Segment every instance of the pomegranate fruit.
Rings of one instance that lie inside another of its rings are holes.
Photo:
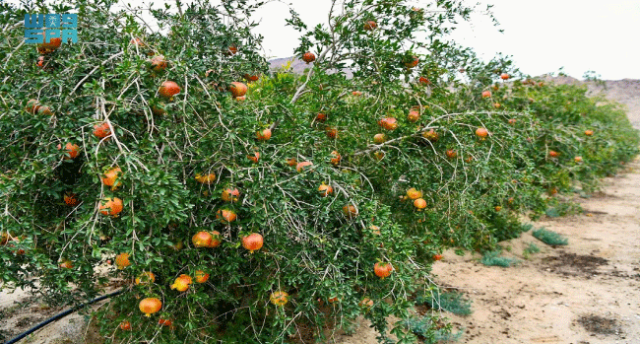
[[[232,188],[228,188],[223,190],[221,198],[223,200],[227,202],[237,202],[239,199],[240,193],[238,189],[236,188],[230,189]]]
[[[318,190],[320,194],[322,197],[326,197],[329,195],[333,193],[333,189],[331,186],[324,183],[323,183],[319,186]]]
[[[250,251],[250,254],[253,254],[255,251],[260,249],[263,245],[263,238],[261,234],[257,233],[253,233],[249,235],[242,238],[242,246],[246,249]]]
[[[115,263],[118,269],[122,270],[131,265],[129,258],[129,254],[127,253],[122,253],[117,255],[115,259]]]
[[[122,211],[123,207],[123,201],[119,198],[116,197],[112,198],[105,198],[103,202],[99,205],[99,210],[103,215],[107,215],[115,217]]]
[[[102,178],[101,179],[102,183],[106,186],[110,186],[112,190],[116,190],[118,187],[122,185],[122,182],[118,181],[118,180],[122,173],[121,169],[117,166],[115,166],[104,173]]]
[[[163,82],[158,91],[161,96],[167,98],[171,99],[174,96],[180,93],[181,90],[177,83],[176,83],[172,81],[167,81]]]
[[[393,268],[391,264],[385,262],[379,263],[381,262],[378,262],[374,264],[374,271],[375,275],[383,279],[390,276],[393,270]]]
[[[315,61],[316,57],[313,53],[309,52],[306,52],[302,57],[303,61],[304,61],[308,64],[314,61]]]
[[[176,278],[174,282],[170,287],[172,290],[174,289],[180,292],[185,292],[189,287],[192,283],[193,281],[191,277],[185,274],[181,274],[178,278]]]
[[[272,135],[272,133],[271,129],[268,128],[261,131],[258,131],[256,135],[258,140],[265,141],[270,139]]]
[[[288,302],[289,294],[283,291],[276,291],[270,294],[270,301],[273,305],[278,306],[283,306],[287,304]]]
[[[139,306],[140,311],[145,314],[146,317],[150,317],[152,313],[153,314],[159,311],[162,307],[162,303],[158,298],[153,297],[149,298],[146,298],[140,301]]]

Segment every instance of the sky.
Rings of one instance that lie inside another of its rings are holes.
[[[511,56],[522,72],[535,76],[551,72],[558,72],[562,66],[565,74],[581,79],[585,72],[594,71],[604,79],[611,80],[628,79],[640,79],[640,0],[480,0],[482,10],[489,4],[494,4],[493,12],[500,23],[499,28],[495,27],[485,15],[474,15],[471,24],[462,24],[452,38],[460,44],[473,48],[480,57],[489,60],[499,52]],[[284,18],[288,15],[287,6],[282,3],[270,3],[258,15],[263,19],[257,31],[265,35],[264,46],[267,55],[278,57],[289,57],[297,45],[298,32],[283,26]],[[326,15],[330,7],[330,0],[289,0],[305,22],[311,25],[328,22]],[[426,1],[411,1],[417,5]],[[498,29],[504,29],[504,33],[500,33]],[[469,1],[470,5],[478,1]]]
[[[485,15],[474,14],[471,23],[460,23],[459,28],[451,37],[459,44],[473,48],[482,59],[489,60],[499,52],[511,56],[522,72],[535,76],[558,71],[563,66],[566,74],[581,79],[585,72],[594,71],[605,80],[640,79],[640,25],[640,0],[467,0],[468,4],[481,3],[480,9],[486,8],[486,4],[494,4],[493,12],[501,25],[497,29]],[[294,8],[309,27],[326,22],[331,0],[281,0],[268,3],[256,13],[254,19],[261,23],[254,31],[264,36],[263,48],[267,58],[291,57],[298,43],[299,32],[285,26],[284,20],[289,17],[288,3]],[[408,0],[415,7],[435,0]],[[168,0],[154,0],[154,4],[174,3]],[[127,0],[131,5],[142,4],[142,0]],[[505,30],[501,34],[499,28]]]

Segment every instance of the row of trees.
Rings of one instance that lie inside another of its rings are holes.
[[[349,0],[334,2],[327,25],[308,28],[292,9],[288,24],[303,33],[297,55],[313,61],[303,76],[294,74],[285,66],[271,73],[259,52],[261,37],[252,34],[251,14],[265,3],[245,0],[225,1],[221,6],[204,1],[151,12],[168,34],[153,32],[135,12],[113,11],[116,1],[78,0],[18,9],[2,3],[0,63],[2,70],[0,136],[1,278],[4,288],[29,286],[44,293],[52,303],[73,303],[100,293],[115,280],[125,291],[100,310],[97,319],[108,343],[142,342],[273,343],[327,339],[337,329],[351,329],[357,316],[365,316],[379,332],[379,341],[389,342],[389,330],[400,343],[416,339],[401,326],[388,326],[387,316],[407,317],[413,295],[431,289],[429,267],[438,254],[450,247],[484,250],[521,233],[520,214],[539,215],[551,207],[563,208],[555,194],[595,188],[600,177],[613,173],[637,153],[638,137],[621,110],[612,105],[599,106],[578,86],[557,86],[524,76],[502,55],[487,63],[445,38],[458,20],[468,20],[475,9],[455,0],[439,0],[418,8],[397,0]],[[66,12],[72,10],[80,16],[78,44],[57,44],[46,50],[24,45],[19,24],[25,13]],[[352,69],[351,80],[338,71]]]

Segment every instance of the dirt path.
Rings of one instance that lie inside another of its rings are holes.
[[[462,343],[502,343],[564,343],[585,344],[640,343],[640,164],[637,160],[629,169],[629,173],[605,180],[606,186],[602,192],[581,202],[584,209],[591,212],[584,215],[546,220],[534,223],[536,229],[543,226],[569,238],[569,245],[562,248],[553,248],[545,245],[528,233],[517,239],[501,243],[503,248],[511,247],[511,253],[505,251],[505,256],[515,257],[523,261],[519,266],[509,268],[483,266],[470,254],[460,258],[451,251],[444,254],[444,260],[433,266],[439,283],[460,289],[473,303],[474,314],[464,317],[447,314],[457,326],[467,329]],[[522,251],[532,241],[543,250],[527,259],[523,260]]]

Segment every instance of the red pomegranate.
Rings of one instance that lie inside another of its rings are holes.
[[[242,245],[245,249],[249,250],[251,254],[255,251],[260,249],[263,245],[263,236],[257,233],[253,233],[249,235],[242,238]]]

